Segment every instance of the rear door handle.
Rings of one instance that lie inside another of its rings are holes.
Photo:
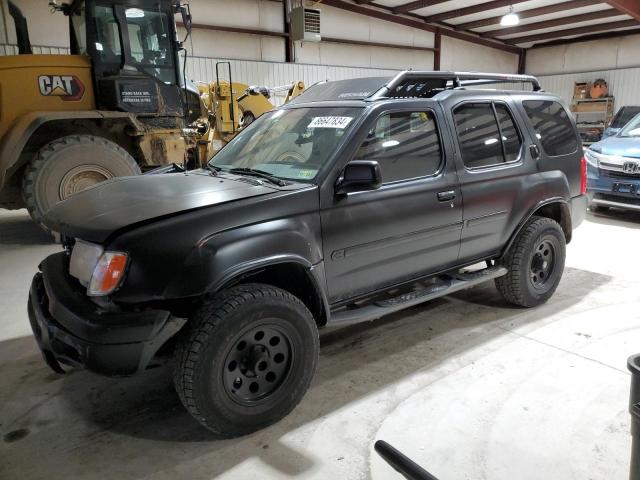
[[[531,154],[531,155],[534,160],[538,160],[540,157],[540,151],[537,145],[535,144],[531,144],[529,147]]]
[[[437,193],[437,197],[440,202],[445,202],[453,200],[456,196],[456,192],[453,190],[449,190],[451,191],[446,191]]]

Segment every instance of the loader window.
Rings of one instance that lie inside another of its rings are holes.
[[[95,50],[101,63],[109,64],[120,65],[122,60],[122,47],[120,41],[120,34],[118,24],[114,14],[113,8],[109,6],[95,6],[96,37]]]
[[[143,72],[151,75],[168,84],[174,84],[176,80],[171,45],[171,35],[167,17],[165,13],[137,8],[127,8],[125,12],[131,57],[134,67]]]
[[[71,16],[71,20],[73,32],[74,47],[72,53],[82,55],[87,54],[86,25],[85,7],[83,2],[73,12]]]

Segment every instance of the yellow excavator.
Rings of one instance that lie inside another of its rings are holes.
[[[9,12],[14,21],[19,54],[0,58],[0,208],[16,209],[26,207],[34,220],[40,224],[43,216],[53,204],[97,183],[113,177],[131,175],[175,163],[190,169],[202,166],[220,146],[215,140],[225,143],[250,119],[273,107],[259,88],[257,94],[243,85],[226,85],[221,80],[204,92],[187,80],[179,53],[183,50],[184,41],[179,41],[175,20],[179,15],[189,36],[191,29],[191,15],[188,6],[177,0],[76,0],[59,5],[53,0],[49,4],[53,11],[68,17],[71,55],[34,55],[30,44],[26,18],[15,4],[9,0]]]

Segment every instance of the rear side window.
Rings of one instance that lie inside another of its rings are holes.
[[[507,162],[513,162],[519,158],[521,147],[521,138],[511,114],[505,105],[498,103],[491,103],[473,104],[462,105],[454,110],[455,124],[463,162],[467,168],[477,168],[501,165]]]
[[[381,169],[383,182],[386,183],[433,175],[439,171],[442,161],[442,156],[438,130],[433,113],[427,111],[423,112],[396,112],[383,115],[377,120],[375,125],[368,133],[367,137],[360,147],[356,155],[356,159],[377,161]]]
[[[578,144],[573,126],[565,110],[561,104],[555,101],[539,100],[533,101],[523,101],[524,108],[536,132],[536,136],[539,140],[546,154],[550,156],[558,156],[572,153],[577,150]]]

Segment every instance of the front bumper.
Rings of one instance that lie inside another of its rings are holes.
[[[74,284],[75,280],[68,276],[66,255],[62,253],[49,256],[40,266],[41,273],[37,273],[32,282],[28,304],[29,317],[34,335],[48,365],[56,372],[64,373],[63,365],[86,368],[97,373],[111,376],[130,375],[144,370],[160,347],[184,325],[186,319],[174,317],[168,311],[148,309],[137,312],[104,310],[97,306]]]

